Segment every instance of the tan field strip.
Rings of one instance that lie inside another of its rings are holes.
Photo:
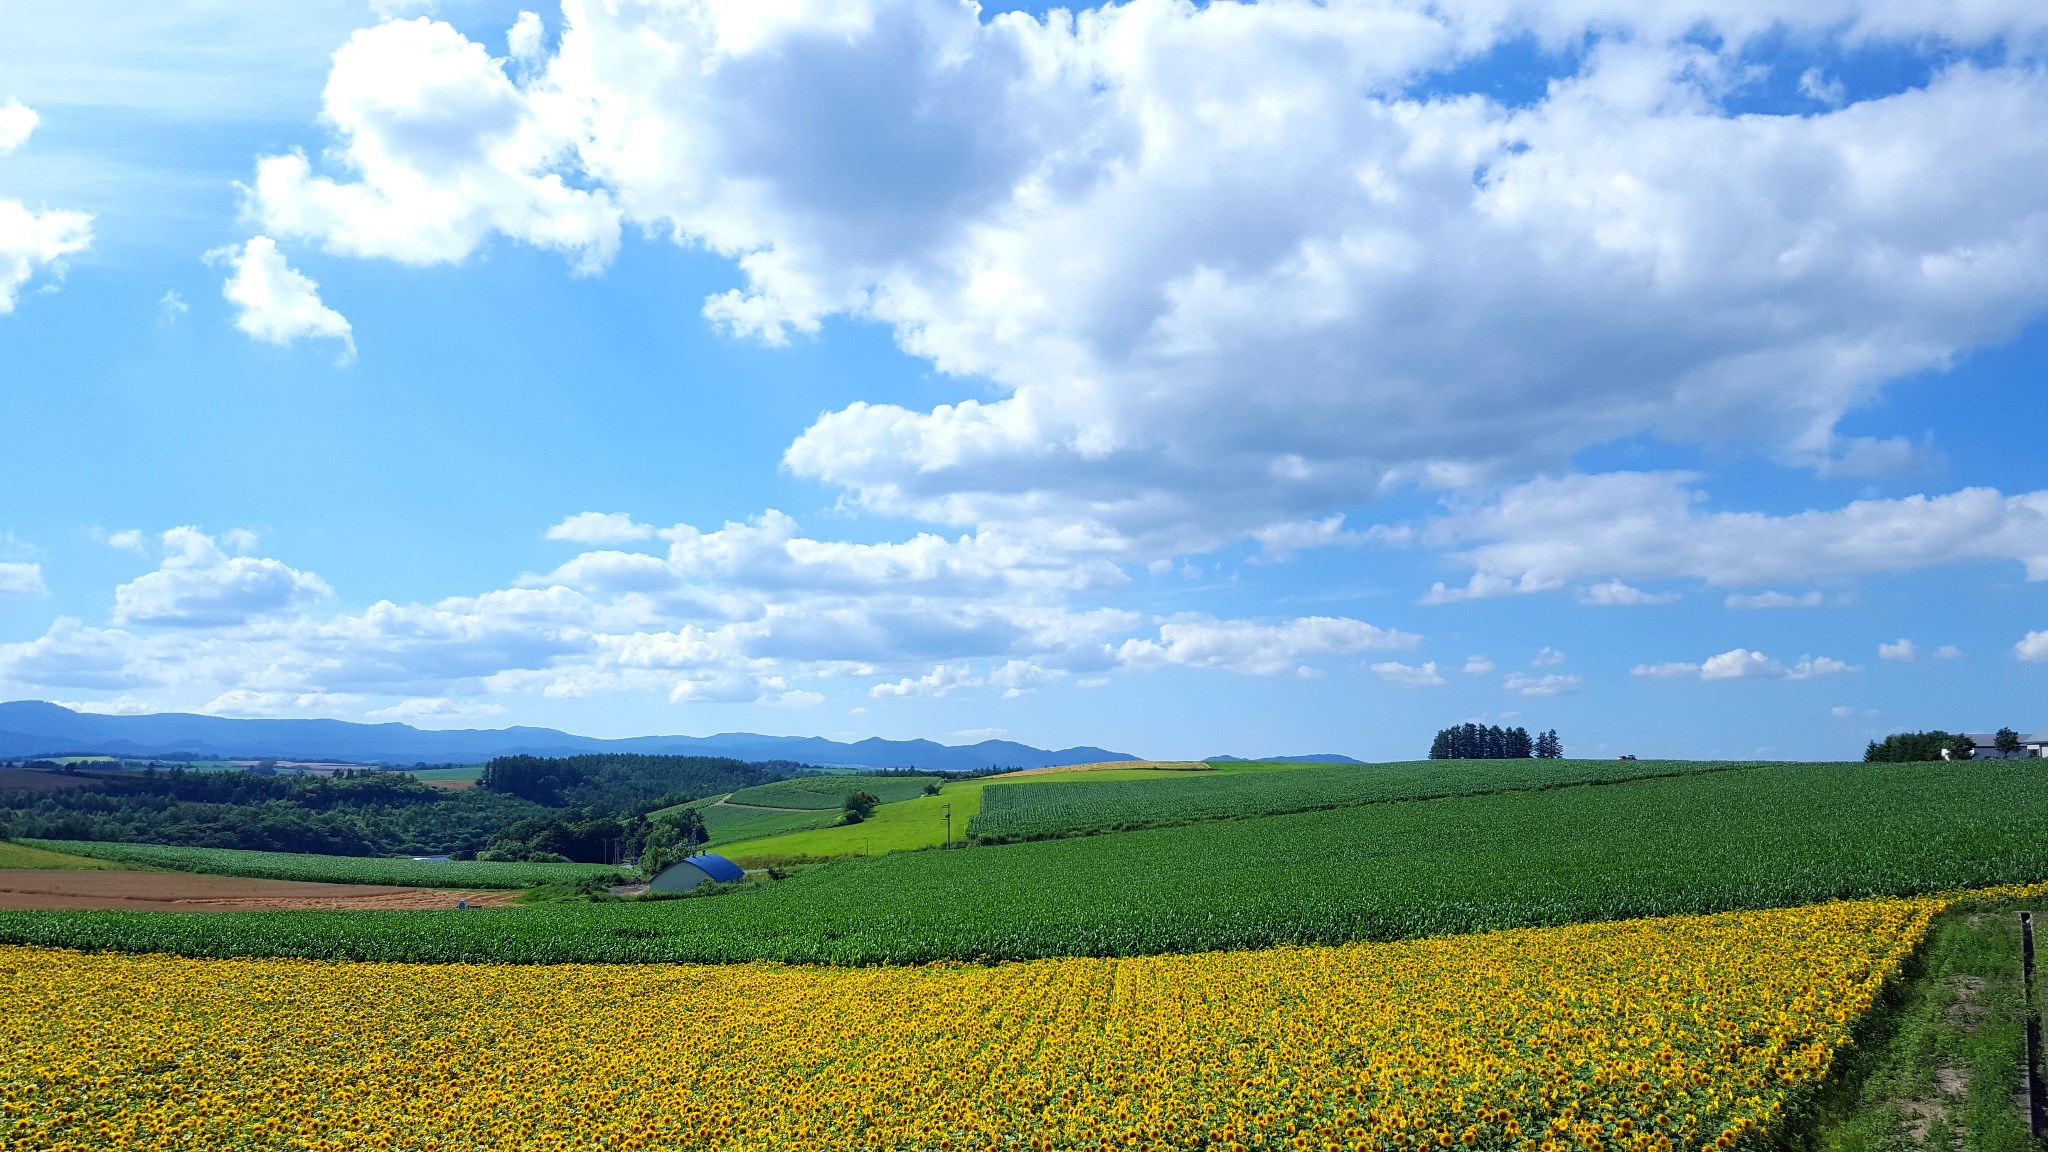
[[[991,775],[981,779],[990,780],[1053,774],[1121,770],[1212,771],[1214,767],[1204,762],[1141,761],[1115,761],[1070,765],[1041,767]]]
[[[502,906],[517,897],[517,892],[446,890],[368,885],[299,882],[171,872],[12,869],[0,872],[0,909],[19,910],[114,909],[179,912],[405,910],[454,908],[460,900],[472,906]]]

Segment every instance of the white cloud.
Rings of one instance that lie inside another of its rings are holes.
[[[90,214],[53,209],[34,211],[15,200],[0,198],[0,316],[12,312],[20,289],[40,270],[62,271],[62,258],[90,247],[92,237]],[[0,157],[22,148],[41,120],[36,112],[11,97],[0,105]]]
[[[1412,648],[1421,640],[1418,635],[1385,629],[1347,617],[1303,617],[1273,625],[1247,620],[1221,620],[1199,613],[1183,613],[1159,622],[1159,640],[1133,639],[1124,641],[1115,652],[1120,663],[1130,668],[1150,668],[1170,665],[1227,670],[1252,675],[1301,674],[1306,660],[1319,656],[1348,654],[1372,650],[1399,650]]]
[[[305,337],[337,339],[343,344],[342,363],[354,360],[355,350],[350,322],[321,301],[316,283],[291,267],[273,240],[266,236],[255,236],[238,249],[232,247],[207,254],[210,259],[226,263],[231,271],[222,288],[222,296],[237,307],[236,327],[257,340],[284,345]]]
[[[544,47],[545,28],[540,17],[536,12],[521,11],[507,34],[507,48],[511,58],[522,61],[531,61],[540,56]]]
[[[330,588],[317,576],[294,569],[277,560],[226,555],[213,538],[190,526],[167,530],[162,537],[165,556],[159,568],[115,589],[114,621],[119,624],[149,624],[207,628],[243,624],[256,617],[294,611],[330,597]]]
[[[568,517],[546,530],[545,539],[596,545],[620,544],[652,538],[656,532],[652,526],[637,523],[626,513],[583,512]]]
[[[2022,661],[2035,662],[2048,661],[2048,630],[2029,632],[2015,645],[2015,656]]]
[[[1830,80],[1818,66],[1804,70],[1799,79],[1798,90],[1809,98],[1832,107],[1840,106],[1846,100],[1846,88],[1840,80]]]
[[[1496,667],[1495,663],[1487,657],[1482,655],[1472,655],[1467,658],[1462,669],[1465,674],[1476,675],[1492,673]]]
[[[980,677],[973,675],[967,665],[935,666],[930,673],[914,679],[907,677],[897,682],[876,684],[870,689],[870,696],[877,698],[942,697],[958,689],[980,687],[986,682]]]
[[[247,213],[271,235],[318,241],[330,252],[421,265],[463,261],[495,233],[570,255],[579,271],[594,272],[607,264],[619,245],[620,215],[607,192],[575,187],[558,170],[572,156],[585,111],[572,96],[523,93],[505,73],[504,65],[448,25],[422,17],[358,31],[337,51],[323,96],[323,117],[342,138],[332,155],[351,181],[317,175],[303,153],[262,157],[248,195]],[[642,135],[640,144],[661,153],[675,147]]]
[[[47,591],[39,564],[31,562],[0,562],[0,597],[32,597],[45,595]]]
[[[953,738],[965,743],[978,743],[983,741],[1001,739],[1008,735],[1008,730],[1000,727],[984,727],[959,730],[950,734]]]
[[[1423,530],[1424,543],[1447,549],[1475,570],[1465,589],[1437,587],[1433,601],[1539,592],[1587,578],[1646,579],[1691,578],[1713,585],[1738,586],[1911,570],[1972,559],[2018,561],[2031,579],[2048,579],[2048,490],[2008,496],[1987,488],[1971,488],[1945,495],[1855,501],[1841,508],[1781,516],[1699,510],[1706,497],[1693,486],[1694,476],[1683,473],[1606,473],[1539,479],[1512,486],[1486,504],[1456,508]],[[1822,601],[1816,591],[1797,598],[1774,593],[1730,598],[1730,607],[1812,606]]]
[[[224,693],[196,709],[203,714],[237,717],[262,718],[304,716],[325,716],[360,703],[361,697],[347,694],[318,693],[268,692],[239,689]]]
[[[1821,592],[1813,589],[1797,596],[1772,590],[1754,594],[1731,594],[1725,598],[1725,607],[1746,610],[1792,608],[1813,608],[1822,606],[1825,600]]]
[[[1700,678],[1709,680],[1783,678],[1787,673],[1783,665],[1759,652],[1738,648],[1710,657],[1701,664]]]
[[[40,121],[39,114],[11,96],[6,102],[0,104],[0,156],[5,156],[19,149],[28,139]]]
[[[486,718],[503,714],[505,710],[502,705],[486,701],[466,700],[453,700],[443,697],[408,697],[393,705],[368,711],[363,715],[370,720],[392,720],[404,722],[419,720],[464,720]]]
[[[1601,606],[1630,606],[1663,604],[1675,602],[1680,598],[1678,593],[1654,594],[1616,579],[1585,588],[1579,594],[1578,603]]]
[[[1396,662],[1383,662],[1371,664],[1370,669],[1386,681],[1405,687],[1424,687],[1444,685],[1446,681],[1439,673],[1435,662],[1429,661],[1417,666]]]
[[[1582,677],[1575,675],[1554,673],[1537,676],[1515,671],[1504,678],[1503,687],[1507,690],[1531,697],[1552,696],[1576,692],[1582,684]]]
[[[1941,646],[1935,650],[1934,655],[1937,659],[1954,659],[1960,657],[1962,653],[1958,646],[1951,644]]]
[[[1530,661],[1530,666],[1535,667],[1553,666],[1565,663],[1566,657],[1562,652],[1550,646],[1544,646]]]
[[[988,676],[988,683],[1005,689],[1002,694],[1003,699],[1014,699],[1033,692],[1039,687],[1059,681],[1067,676],[1067,672],[1060,669],[1049,669],[1025,660],[1010,660]]]
[[[168,290],[158,301],[160,318],[166,324],[174,324],[183,316],[189,312],[189,306],[176,290]]]
[[[703,309],[724,330],[775,342],[846,313],[890,325],[906,351],[993,393],[926,410],[859,402],[823,416],[789,447],[785,464],[879,511],[1028,537],[1076,531],[1145,559],[1249,538],[1309,536],[1335,513],[1399,484],[1461,485],[1564,463],[1579,448],[1639,433],[1752,449],[1825,470],[1896,466],[1897,444],[1838,436],[1835,422],[1900,375],[1945,367],[1960,351],[2008,337],[2048,305],[2048,243],[2031,174],[2048,166],[2048,77],[2012,52],[1938,69],[1922,87],[1798,115],[1734,115],[1728,106],[1757,37],[1787,35],[1818,52],[1880,36],[1962,50],[2038,34],[2041,18],[2014,8],[1728,2],[1509,8],[1488,1],[1383,7],[1129,3],[1045,21],[930,2],[785,6],[627,2],[567,5],[553,56],[524,16],[508,40],[518,75],[447,25],[418,19],[360,31],[337,53],[322,107],[336,135],[331,176],[297,153],[260,160],[249,211],[269,235],[313,239],[335,252],[424,263],[464,260],[495,236],[566,252],[582,272],[604,266],[626,222],[735,260],[745,283]],[[1532,32],[1547,44],[1585,45],[1578,68],[1523,108],[1414,86]]]
[[[1886,661],[1910,662],[1916,659],[1918,652],[1916,645],[1909,639],[1902,638],[1895,642],[1878,644],[1879,659]]]
[[[1713,656],[1700,663],[1678,662],[1635,666],[1632,675],[1654,678],[1697,676],[1704,680],[1803,680],[1858,671],[1859,667],[1828,657],[1803,656],[1796,664],[1788,666],[1756,650],[1737,648]]]

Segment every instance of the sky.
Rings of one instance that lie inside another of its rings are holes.
[[[539,724],[597,736],[731,732],[1096,745],[1143,756],[1422,755],[1437,728],[1469,720],[1557,730],[1573,756],[1849,758],[1890,730],[2048,729],[2048,7],[2026,0],[1464,0],[1235,4],[1146,0],[1073,10],[929,0],[569,0],[563,4],[11,0],[0,29],[0,694],[101,711],[399,720],[433,728]]]

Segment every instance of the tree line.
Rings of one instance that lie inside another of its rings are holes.
[[[1894,733],[1880,741],[1874,739],[1868,743],[1863,759],[1867,762],[1917,762],[1950,759],[1962,760],[1971,758],[1978,746],[1968,735],[1940,730]],[[2024,746],[2021,736],[2012,728],[2002,728],[1994,735],[1992,748],[2008,755],[2019,752]]]
[[[807,766],[784,762],[757,763],[710,757],[606,755],[561,758],[505,757],[486,764],[479,787],[458,791],[431,787],[400,771],[323,778],[266,776],[246,771],[157,771],[80,774],[81,786],[52,791],[0,791],[0,837],[88,840],[359,856],[448,855],[461,858],[611,863],[652,852],[679,855],[707,840],[701,815],[691,808],[649,816],[685,802],[791,776]]]
[[[1497,725],[1483,726],[1468,722],[1438,731],[1429,752],[1429,759],[1458,759],[1563,758],[1563,746],[1555,728],[1532,737],[1523,727],[1505,728]]]

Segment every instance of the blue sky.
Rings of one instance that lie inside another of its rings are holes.
[[[165,4],[140,23],[125,6],[34,1],[0,15],[0,467],[0,694],[108,710],[399,719],[430,726],[541,724],[601,735],[725,730],[1100,745],[1147,755],[1420,754],[1435,728],[1471,718],[1557,728],[1574,754],[1833,757],[1891,729],[2048,727],[2048,488],[2041,465],[2048,361],[2048,16],[2031,4],[1736,3],[1600,4],[1131,5],[1065,13],[892,0],[676,5]]]

